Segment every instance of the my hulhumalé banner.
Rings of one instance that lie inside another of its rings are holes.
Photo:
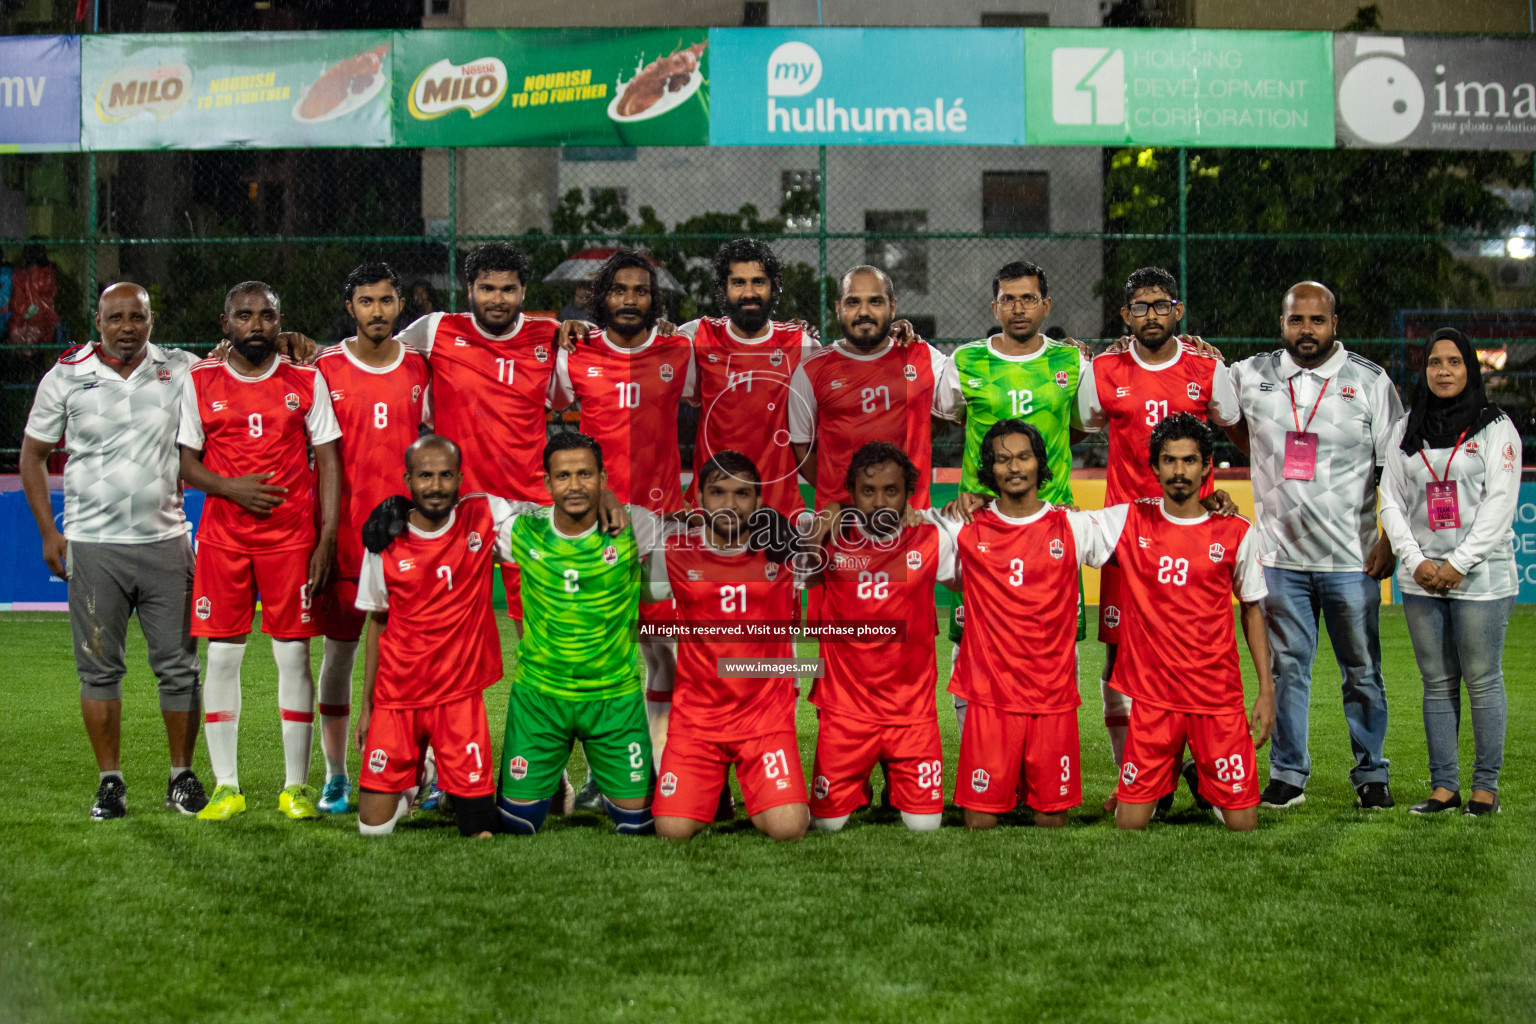
[[[717,145],[893,144],[1016,145],[1025,142],[1023,35],[1019,29],[809,28],[805,29],[719,29],[710,33],[714,59],[710,143]]]
[[[1039,145],[1150,145],[1226,147],[1327,148],[1334,147],[1333,58],[1332,34],[1323,32],[1126,29],[1025,29],[1027,142]]]
[[[0,152],[74,151],[79,149],[80,37],[63,35],[0,37]]]
[[[389,87],[395,32],[352,31],[324,33],[151,34],[84,37],[80,107],[81,141],[86,149],[109,150],[318,147],[377,147],[393,145]]]
[[[709,142],[710,104],[710,32],[703,27],[632,30],[490,30],[401,32],[395,59],[395,139],[403,146],[700,146]]]

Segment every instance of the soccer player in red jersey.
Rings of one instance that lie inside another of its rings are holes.
[[[782,264],[767,243],[744,237],[723,244],[714,256],[717,296],[725,316],[699,318],[677,329],[693,338],[700,418],[695,446],[695,473],[716,451],[731,450],[747,455],[763,474],[763,502],[787,517],[794,518],[805,506],[799,487],[800,465],[789,439],[790,380],[799,365],[821,348],[800,324],[774,321],[771,315],[783,289]]]
[[[787,639],[722,640],[700,637],[679,642],[678,670],[668,740],[661,762],[653,809],[657,836],[687,840],[713,820],[728,770],[734,764],[752,824],[776,841],[803,838],[809,818],[795,726],[797,686],[793,677],[720,677],[717,668],[719,658],[794,658],[794,643]],[[676,598],[679,623],[796,622],[800,608],[787,551],[759,549],[758,513],[763,509],[757,468],[741,453],[721,451],[702,467],[698,480],[703,526],[669,537],[664,547],[651,555],[645,574],[651,599]]]
[[[1046,443],[1036,426],[1017,419],[1001,419],[982,437],[976,462],[978,481],[999,496],[958,531],[956,572],[968,618],[948,690],[966,701],[956,782],[956,800],[970,829],[990,829],[1020,802],[1032,809],[1037,826],[1059,829],[1067,823],[1068,811],[1081,803],[1076,640],[1079,571],[1097,534],[1090,514],[1062,508],[1039,498],[1039,486],[1051,479]]]
[[[926,832],[940,827],[943,808],[943,757],[934,696],[937,679],[935,583],[949,583],[955,562],[953,532],[927,520],[916,526],[909,521],[908,502],[917,487],[918,469],[900,449],[886,441],[871,441],[856,451],[847,469],[845,487],[853,501],[848,513],[838,513],[821,552],[824,622],[841,628],[896,627],[901,633],[894,638],[832,638],[821,641],[826,674],[813,684],[810,701],[820,709],[810,808],[813,828],[838,832],[854,811],[870,802],[869,775],[876,762],[884,767],[892,803],[909,829]]]
[[[541,456],[546,436],[546,409],[552,392],[558,322],[550,318],[527,316],[521,310],[531,271],[529,257],[513,245],[493,241],[470,251],[464,265],[470,313],[430,313],[401,330],[398,339],[428,357],[432,373],[432,414],[434,431],[461,446],[465,490],[494,494],[512,500],[547,504]],[[502,566],[510,618],[521,621],[516,567]]]
[[[207,494],[198,532],[191,635],[209,638],[204,698],[207,742],[218,788],[198,817],[222,821],[246,810],[236,771],[241,666],[258,593],[262,603],[262,630],[271,636],[277,670],[286,776],[278,807],[291,819],[317,817],[314,792],[308,785],[315,698],[308,639],[321,632],[311,597],[325,588],[333,571],[340,502],[339,429],[323,377],[316,368],[296,365],[275,350],[281,323],[279,299],[265,283],[250,281],[235,285],[226,296],[221,326],[230,346],[227,361],[205,360],[192,368],[184,389],[178,436],[183,480]],[[314,449],[315,470],[310,469],[308,446]]]
[[[1081,381],[1078,394],[1080,419],[1088,431],[1108,430],[1109,446],[1105,506],[1161,496],[1161,488],[1145,457],[1148,440],[1155,426],[1172,413],[1183,412],[1225,427],[1236,423],[1242,418],[1228,369],[1216,356],[1206,355],[1185,344],[1177,332],[1184,313],[1175,278],[1162,268],[1146,267],[1134,271],[1126,281],[1121,316],[1131,334],[1130,346],[1098,355]],[[1099,640],[1107,646],[1102,682],[1106,724],[1117,769],[1120,764],[1130,712],[1130,700],[1111,683],[1123,621],[1127,611],[1120,584],[1120,569],[1112,560],[1101,570]],[[1199,495],[1212,510],[1225,501],[1225,495],[1216,498],[1214,474],[1207,474]]]
[[[946,356],[918,338],[899,346],[891,335],[897,300],[890,277],[876,267],[858,266],[847,272],[841,280],[837,314],[844,338],[804,361],[792,374],[789,435],[797,463],[816,490],[815,503],[820,510],[832,502],[847,504],[843,473],[854,452],[869,440],[887,440],[909,454],[919,471],[918,487],[911,504],[921,509],[930,507],[931,439],[935,384],[943,372]],[[807,461],[813,442],[816,450],[815,461]]]
[[[495,768],[483,692],[503,676],[500,639],[492,609],[492,568],[496,556],[507,557],[506,528],[515,510],[506,500],[479,494],[459,496],[462,479],[458,446],[439,435],[426,435],[409,445],[404,456],[411,503],[402,528],[392,539],[383,522],[398,510],[384,505],[369,526],[369,549],[362,562],[356,606],[369,614],[363,695],[354,737],[362,761],[358,821],[361,835],[388,835],[409,806],[422,750],[429,744],[435,752],[438,783],[451,797],[461,835],[488,837],[495,831]]]
[[[1260,787],[1254,751],[1267,740],[1275,719],[1274,691],[1265,621],[1260,601],[1268,593],[1258,558],[1262,539],[1242,516],[1212,515],[1200,502],[1199,491],[1210,468],[1214,444],[1211,429],[1194,415],[1180,412],[1161,420],[1149,439],[1150,462],[1162,489],[1162,497],[1112,506],[1094,515],[1099,532],[1089,564],[1101,565],[1112,556],[1119,561],[1128,614],[1124,620],[1117,682],[1133,700],[1115,811],[1120,829],[1141,829],[1151,820],[1157,801],[1173,787],[1186,741],[1193,755],[1197,798],[1209,803],[1229,830],[1248,831],[1256,827]],[[1233,623],[1232,596],[1240,601],[1243,628],[1258,679],[1258,696],[1247,714]]]
[[[356,335],[324,350],[315,362],[325,380],[342,434],[339,446],[342,476],[342,495],[337,547],[338,577],[317,599],[325,642],[318,683],[322,749],[326,764],[326,781],[317,805],[322,812],[341,813],[349,809],[350,787],[346,766],[353,667],[358,643],[366,616],[355,607],[363,550],[360,527],[384,498],[407,493],[399,474],[399,454],[416,440],[428,406],[430,374],[425,357],[393,337],[400,308],[399,278],[387,263],[364,263],[349,274],[344,287],[345,306],[356,327]]]

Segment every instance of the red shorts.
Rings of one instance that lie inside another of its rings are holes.
[[[942,746],[936,717],[924,722],[905,725],[879,725],[824,710],[820,713],[812,783],[811,814],[822,819],[847,815],[870,802],[872,795],[868,790],[869,773],[876,763],[882,764],[889,785],[892,805],[898,810],[915,814],[932,814],[944,811]]]
[[[354,578],[342,578],[336,580],[318,598],[318,610],[321,631],[327,638],[344,641],[358,641],[366,621],[367,613],[357,609],[355,604],[358,592],[358,580]]]
[[[308,639],[321,633],[320,619],[307,594],[308,563],[311,552],[308,548],[248,552],[198,543],[193,590],[193,613],[190,632],[193,637],[221,638],[247,635],[251,630],[258,594],[262,605],[262,632],[278,640]]]
[[[1080,748],[1076,709],[1040,714],[1007,711],[972,701],[968,706],[960,744],[955,801],[958,806],[983,813],[998,814],[1008,812],[1021,803],[1035,811],[1049,814],[1067,810],[1081,804]]]
[[[415,709],[374,709],[370,718],[359,782],[361,790],[398,794],[416,784],[421,751],[430,744],[434,752],[439,788],[452,795],[472,798],[492,795],[495,787],[495,766],[491,756],[491,741],[483,696],[478,693],[433,706]]]
[[[686,733],[671,733],[664,749],[652,810],[655,817],[679,817],[706,822],[713,821],[729,767],[734,764],[749,817],[778,806],[806,803],[806,789],[794,730],[787,730],[741,740],[717,742]]]
[[[1197,765],[1199,795],[1225,811],[1257,806],[1260,790],[1255,761],[1255,752],[1245,712],[1241,709],[1215,714],[1196,714],[1156,708],[1139,699],[1133,701],[1117,798],[1122,802],[1136,804],[1154,802],[1174,789],[1186,740]]]
[[[523,609],[520,590],[520,567],[514,563],[502,562],[501,567],[501,573],[506,595],[507,611],[508,617],[519,622],[523,621]]]
[[[1120,641],[1120,625],[1125,612],[1125,599],[1121,579],[1122,570],[1118,564],[1112,562],[1100,568],[1098,640],[1106,645],[1117,645]]]

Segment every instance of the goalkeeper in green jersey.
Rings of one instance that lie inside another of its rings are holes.
[[[1076,399],[1080,381],[1091,372],[1088,352],[1075,341],[1050,339],[1040,331],[1052,308],[1045,271],[1033,263],[1018,261],[1004,265],[993,278],[991,310],[1002,332],[961,345],[954,351],[935,390],[935,411],[944,418],[966,425],[960,494],[952,507],[966,521],[996,496],[978,480],[977,461],[982,437],[999,420],[1018,419],[1037,428],[1044,440],[1050,479],[1039,491],[1039,498],[1059,506],[1075,505],[1070,484],[1071,444],[1084,436]],[[963,625],[963,606],[951,609],[950,637],[957,652]],[[1086,615],[1080,587],[1078,639],[1086,637]],[[964,699],[956,698],[957,716],[963,724]]]
[[[543,453],[544,481],[554,505],[517,515],[508,528],[508,549],[520,568],[524,624],[509,701],[498,787],[498,811],[507,832],[533,835],[549,813],[550,798],[576,740],[581,740],[590,770],[603,795],[605,809],[622,834],[647,834],[654,831],[651,812],[652,758],[636,632],[642,561],[661,544],[664,521],[642,508],[630,507],[630,524],[614,537],[599,530],[599,498],[606,484],[600,445],[584,433],[563,433],[550,440]]]

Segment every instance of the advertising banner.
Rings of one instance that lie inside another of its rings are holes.
[[[636,30],[502,30],[398,32],[397,36],[395,103],[396,143],[407,146],[629,146],[706,145],[710,112],[709,32],[701,27]]]
[[[1337,84],[1338,142],[1340,146],[1445,149],[1536,150],[1536,43],[1530,40],[1424,36],[1392,37],[1342,33],[1334,35],[1334,61]]]
[[[80,73],[80,36],[9,36],[0,38],[0,152],[74,151],[79,149]]]
[[[1334,146],[1332,35],[1320,32],[1117,29],[1025,29],[1028,143],[1047,145],[1148,145],[1230,147],[1328,148]]]
[[[392,145],[389,83],[393,32],[296,32],[205,35],[152,34],[84,37],[80,115],[82,145],[95,150],[327,147],[379,147]]]
[[[714,53],[710,142],[715,145],[887,144],[1015,145],[1024,143],[1024,55],[1022,29],[800,29],[716,29],[709,34]]]

